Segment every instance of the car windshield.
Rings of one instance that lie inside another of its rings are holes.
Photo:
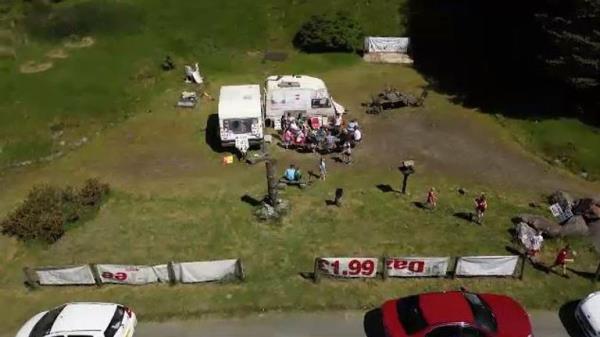
[[[472,310],[477,327],[478,326],[488,331],[495,332],[497,331],[497,323],[495,318],[491,310],[487,304],[477,294],[469,293],[463,293]]]
[[[40,320],[36,323],[31,332],[29,337],[41,337],[47,335],[51,330],[54,323],[59,315],[62,311],[64,309],[65,305],[58,307],[48,311],[47,313],[42,316]]]
[[[108,326],[104,332],[104,336],[107,337],[113,337],[119,329],[121,326],[123,319],[125,311],[124,307],[120,306],[117,306],[116,310]]]
[[[397,301],[397,311],[399,320],[403,326],[407,334],[411,335],[424,329],[428,326],[428,325],[423,316],[421,310],[419,306],[419,296],[411,296],[409,297],[403,298]]]

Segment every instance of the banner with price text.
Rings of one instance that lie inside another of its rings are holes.
[[[385,266],[388,276],[393,277],[440,277],[446,275],[450,259],[450,257],[387,257],[385,260]]]
[[[376,277],[378,265],[378,258],[352,257],[328,257],[326,258],[317,258],[317,262],[318,272],[329,276],[345,278],[371,278]]]
[[[96,266],[100,279],[102,283],[123,284],[140,285],[154,283],[158,282],[159,280],[155,271],[152,266],[128,265],[104,264],[98,264]]]

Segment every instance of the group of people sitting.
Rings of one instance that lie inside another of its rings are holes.
[[[308,118],[302,115],[295,117],[290,113],[283,115],[281,120],[282,132],[282,143],[285,148],[293,147],[314,152],[329,153],[339,151],[348,146],[354,147],[361,142],[363,135],[358,123],[355,119],[351,120],[344,128],[344,122],[341,114],[336,114],[332,121],[326,125],[322,125],[320,117],[312,117]]]

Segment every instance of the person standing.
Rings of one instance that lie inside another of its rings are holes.
[[[479,197],[475,199],[475,208],[476,222],[481,225],[483,217],[488,207],[488,205],[485,194],[482,193]]]
[[[535,234],[530,237],[529,242],[529,248],[527,252],[528,257],[531,261],[535,261],[541,249],[544,239],[542,233],[542,231],[537,231]]]
[[[324,159],[323,156],[321,156],[319,161],[319,165],[320,179],[324,181],[326,178],[327,173],[326,168],[326,164]]]
[[[575,261],[574,260],[575,252],[571,250],[570,246],[568,243],[566,246],[559,250],[555,259],[554,263],[547,270],[551,270],[558,266],[562,266],[562,274],[564,277],[568,277],[566,273],[566,268],[567,263],[571,263]]]
[[[343,153],[342,151],[343,158],[343,162],[347,165],[351,164],[352,162],[352,149],[351,145],[349,141],[346,141],[343,146]]]
[[[435,209],[437,205],[437,195],[436,191],[434,187],[431,187],[427,195],[427,199],[426,203],[428,208],[431,209]]]

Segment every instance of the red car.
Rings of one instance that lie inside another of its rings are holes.
[[[511,298],[503,295],[487,294],[478,294],[460,291],[428,293],[387,301],[380,309],[372,310],[365,315],[364,326],[367,337],[532,337],[532,328],[528,315],[521,305]]]

